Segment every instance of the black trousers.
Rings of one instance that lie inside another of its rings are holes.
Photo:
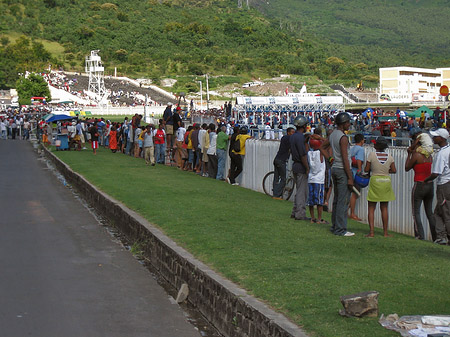
[[[233,153],[231,154],[230,155],[231,162],[230,165],[230,183],[233,184],[236,182],[235,180],[239,175],[242,171],[242,160],[241,155],[240,155]]]

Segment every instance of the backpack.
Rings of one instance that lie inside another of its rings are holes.
[[[240,146],[240,141],[239,139],[235,139],[233,145],[232,150],[237,153],[241,151]]]

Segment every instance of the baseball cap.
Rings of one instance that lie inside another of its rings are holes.
[[[439,136],[445,139],[448,139],[449,137],[449,132],[446,130],[448,129],[440,128],[439,129],[431,131],[430,130],[430,134],[432,137],[436,137]]]

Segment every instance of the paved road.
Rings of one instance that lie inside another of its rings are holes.
[[[54,337],[88,336],[129,337],[141,336],[168,337],[197,337],[201,335],[187,321],[179,306],[170,301],[168,296],[151,276],[149,272],[141,265],[97,223],[93,217],[55,177],[38,158],[29,142],[18,140],[0,140],[0,328],[0,335],[11,337],[33,336]]]

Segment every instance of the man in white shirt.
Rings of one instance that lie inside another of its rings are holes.
[[[177,164],[177,167],[181,169],[182,167],[182,155],[184,138],[186,131],[185,127],[184,129],[184,125],[181,121],[181,123],[177,130],[176,131],[176,145],[175,160]]]
[[[2,139],[7,139],[7,132],[6,125],[3,119],[1,120],[0,121],[0,127],[1,135]]]
[[[430,183],[437,178],[437,186],[436,190],[437,200],[436,207],[434,211],[434,214],[436,222],[436,240],[433,242],[443,245],[447,245],[450,237],[450,146],[448,143],[449,133],[444,127],[430,132],[431,135],[435,144],[439,145],[440,149],[434,160],[430,176],[423,181]]]

